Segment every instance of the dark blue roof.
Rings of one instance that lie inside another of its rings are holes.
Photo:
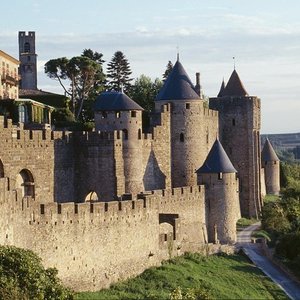
[[[224,95],[225,91],[225,84],[224,79],[223,79],[220,89],[219,93],[218,93],[217,97],[222,97]]]
[[[263,148],[261,158],[262,156],[262,161],[279,161],[279,159],[274,150],[271,143],[270,143],[269,139],[266,139],[265,143]]]
[[[243,84],[240,79],[238,73],[234,70],[231,75],[229,80],[226,86],[225,90],[222,91],[222,95],[220,96],[248,96],[248,94],[243,85]]]
[[[104,92],[99,95],[96,99],[94,107],[95,112],[96,111],[111,111],[138,110],[142,110],[144,109],[125,94],[121,92],[118,92],[112,91],[110,92]]]
[[[217,139],[211,149],[204,163],[196,172],[199,173],[237,173],[236,169],[235,169],[226,153],[219,140]]]
[[[200,99],[199,95],[196,93],[195,88],[193,84],[188,76],[181,63],[177,59],[177,61],[168,77],[156,98],[156,101],[165,100],[175,100],[196,99]]]

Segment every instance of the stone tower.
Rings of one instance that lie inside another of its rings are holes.
[[[236,223],[240,216],[240,211],[238,187],[238,180],[236,175],[237,171],[233,166],[228,157],[219,140],[216,140],[204,163],[197,171],[199,185],[205,185],[206,209],[206,216],[208,227],[208,238],[209,242],[232,243],[236,241]]]
[[[266,139],[262,152],[261,158],[262,160],[262,167],[264,170],[264,176],[265,180],[266,192],[267,194],[271,194],[278,195],[280,191],[280,163],[279,159],[274,150],[269,140],[270,139]]]
[[[210,108],[219,111],[219,133],[222,144],[231,161],[238,172],[239,179],[240,201],[242,215],[248,217],[258,217],[261,207],[260,168],[261,170],[260,149],[260,99],[255,96],[249,96],[244,87],[236,71],[234,69],[226,86],[223,82],[220,91],[216,98],[210,98],[209,104]]]
[[[197,93],[194,86],[179,60],[178,59],[157,97],[155,101],[155,112],[160,113],[162,105],[171,103],[171,167],[172,187],[195,185],[197,181],[195,171],[204,161],[218,133],[218,122],[217,113],[210,110],[204,107],[204,102]]]
[[[116,92],[102,92],[97,98],[95,104],[95,129],[101,131],[111,131],[118,130],[123,132],[123,153],[124,165],[125,187],[125,192],[135,194],[143,191],[144,190],[142,178],[143,179],[142,161],[143,157],[142,153],[142,114],[143,108],[140,106],[125,94],[121,92]]]
[[[19,31],[19,60],[20,62],[19,73],[21,77],[20,86],[21,89],[30,89],[37,90],[37,56],[35,48],[35,32],[29,31],[27,35],[25,31]]]

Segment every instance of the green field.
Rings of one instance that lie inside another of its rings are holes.
[[[261,299],[288,299],[280,288],[268,279],[259,269],[254,266],[242,255],[217,255],[208,257],[204,257],[198,254],[187,254],[181,257],[178,257],[164,263],[161,267],[148,269],[138,276],[124,282],[112,285],[110,289],[92,293],[93,292],[80,293],[75,296],[76,299],[171,299],[170,295],[173,291],[173,299]],[[174,290],[182,294],[184,298],[176,297]]]

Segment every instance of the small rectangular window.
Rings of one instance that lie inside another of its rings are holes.
[[[232,119],[232,125],[235,126],[236,124],[236,123],[235,119]]]
[[[186,109],[190,109],[190,103],[186,103]]]
[[[136,117],[136,111],[131,111],[131,117]]]
[[[222,176],[223,177],[221,172],[219,173],[218,174],[218,179],[221,180],[222,180]]]
[[[120,118],[121,116],[121,111],[120,113],[119,111],[115,113],[116,118]]]

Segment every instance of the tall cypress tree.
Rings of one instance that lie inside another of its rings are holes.
[[[164,81],[166,80],[168,76],[171,72],[173,68],[173,65],[171,61],[168,61],[168,63],[166,67],[166,69],[163,75],[163,81]]]
[[[117,51],[112,58],[112,59],[108,64],[107,70],[108,84],[108,89],[110,90],[121,91],[123,87],[124,92],[128,92],[130,90],[131,84],[130,82],[134,79],[129,77],[132,74],[129,63],[125,56],[121,51]]]

